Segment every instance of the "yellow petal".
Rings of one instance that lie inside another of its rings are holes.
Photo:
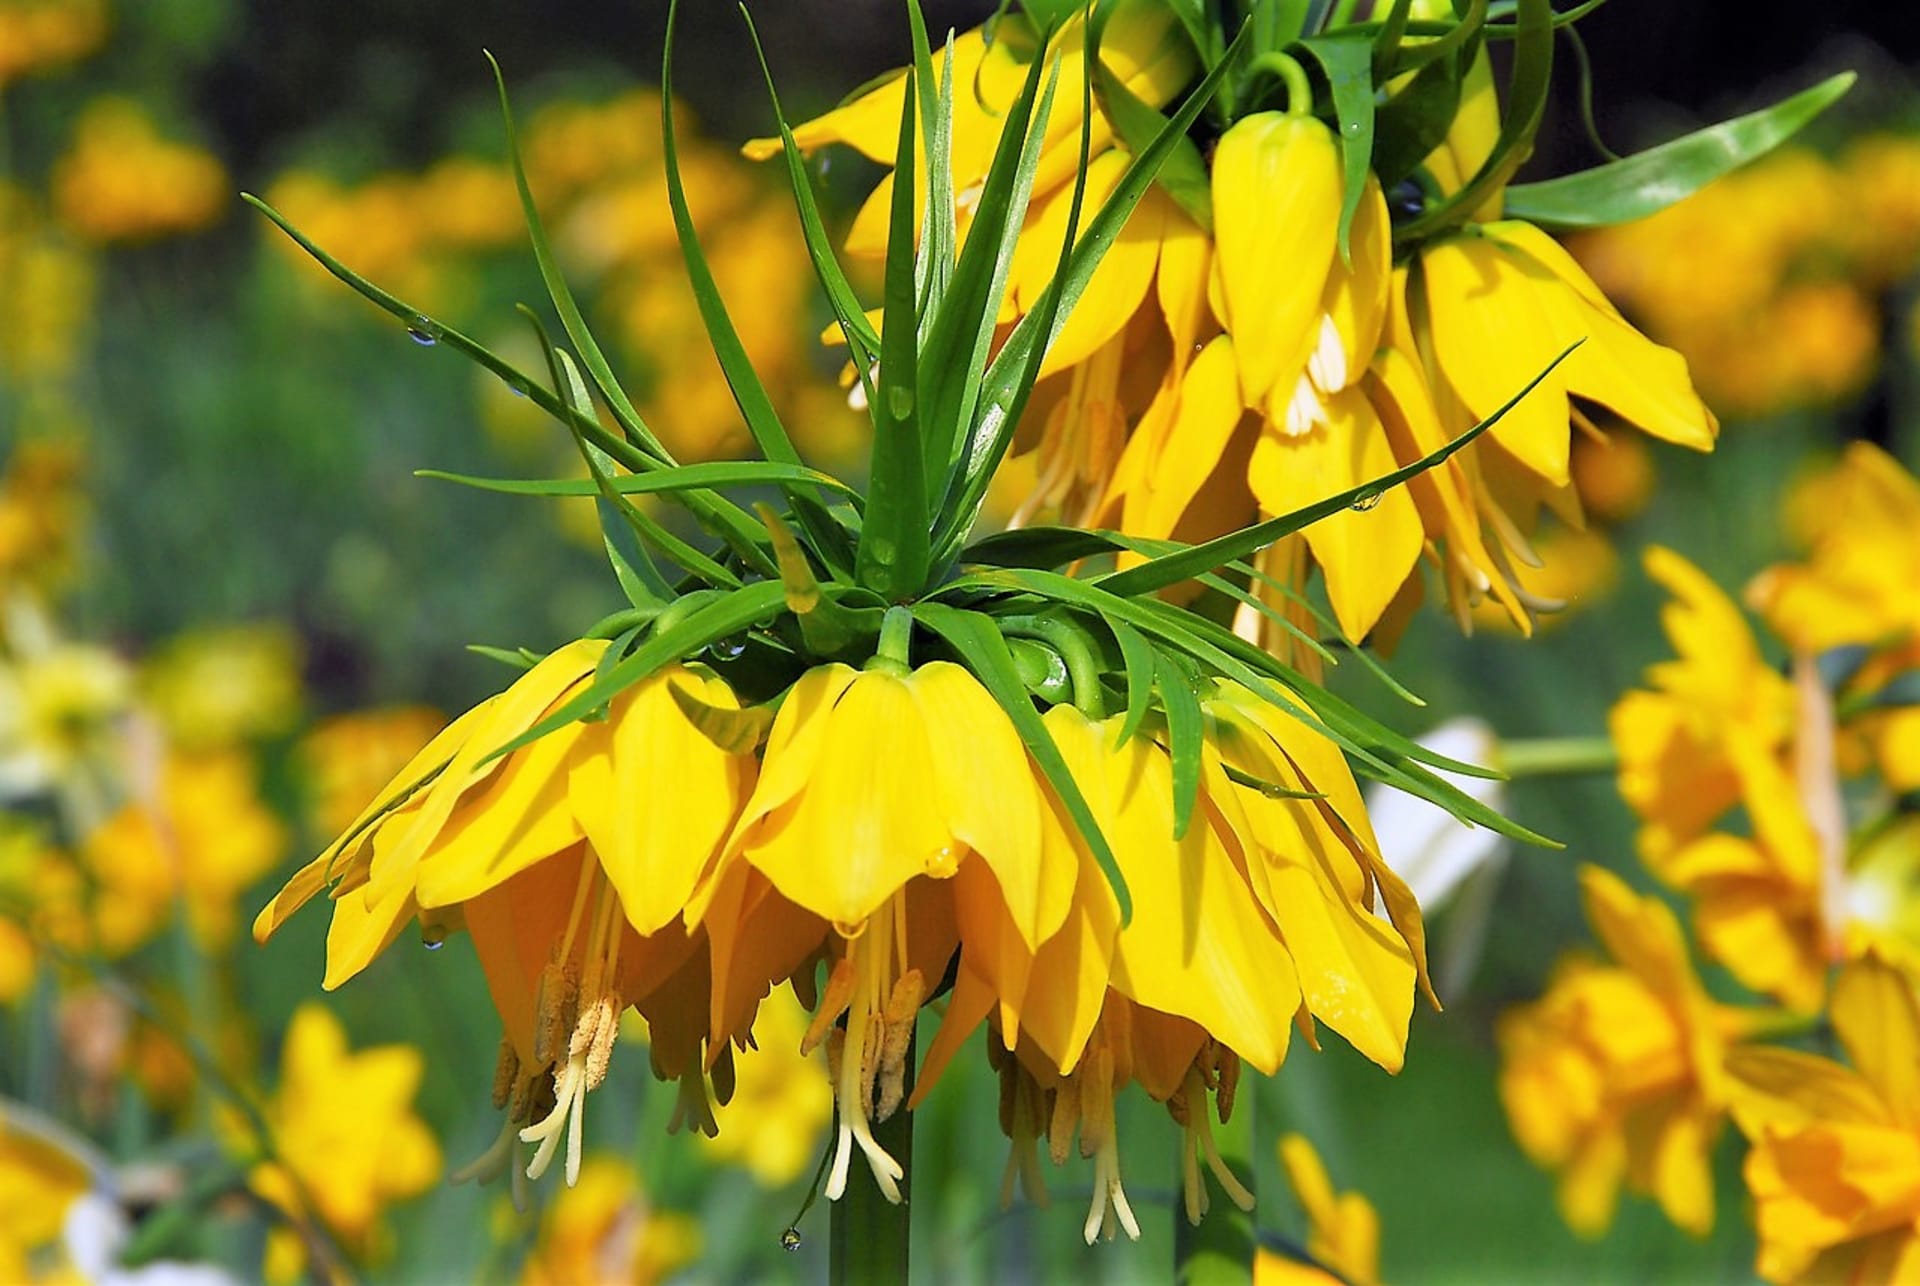
[[[1388,310],[1388,290],[1393,277],[1390,218],[1378,182],[1369,172],[1349,236],[1350,268],[1336,257],[1332,264],[1322,304],[1321,336],[1308,365],[1314,382],[1324,395],[1347,388],[1365,373],[1379,344]]]
[[[1831,1006],[1832,1021],[1854,1067],[1872,1084],[1897,1120],[1908,1127],[1920,1125],[1920,1011],[1910,979],[1875,956],[1849,964],[1835,984]]]
[[[567,801],[569,769],[585,725],[576,722],[554,731],[509,756],[505,769],[484,790],[465,799],[412,871],[414,888],[422,906],[437,907],[463,902],[578,841],[583,833]],[[396,857],[394,878],[404,879],[404,865]],[[377,852],[374,886],[383,883]]]
[[[1167,537],[1216,469],[1243,415],[1232,340],[1220,335],[1209,342],[1191,362],[1181,382],[1157,465],[1143,481],[1146,503],[1139,534],[1151,537]]]
[[[1318,321],[1322,289],[1334,257],[1341,197],[1339,161],[1332,133],[1315,119],[1262,111],[1239,120],[1222,136],[1214,155],[1211,186],[1216,252],[1215,263],[1226,327],[1233,334],[1246,404],[1260,406],[1277,383],[1289,389],[1304,367]]]
[[[1362,390],[1349,389],[1325,399],[1328,422],[1295,436],[1270,420],[1263,427],[1249,467],[1249,481],[1264,511],[1277,515],[1290,513],[1393,471],[1399,465],[1377,416]],[[1406,488],[1394,487],[1365,509],[1344,509],[1306,527],[1304,534],[1325,577],[1329,596],[1341,628],[1351,639],[1363,639],[1401,588],[1418,559],[1425,540],[1419,515]]]

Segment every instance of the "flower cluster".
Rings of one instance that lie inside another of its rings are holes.
[[[1761,1274],[1769,1280],[1897,1280],[1916,1253],[1909,1188],[1918,1175],[1906,1089],[1914,1059],[1920,835],[1909,806],[1918,775],[1911,682],[1920,632],[1912,586],[1920,545],[1920,483],[1876,447],[1855,443],[1834,467],[1805,481],[1789,505],[1789,523],[1809,549],[1806,560],[1772,567],[1751,582],[1746,596],[1788,652],[1785,672],[1771,664],[1738,607],[1701,571],[1667,549],[1649,550],[1647,571],[1673,595],[1663,620],[1677,655],[1650,668],[1647,687],[1626,694],[1611,714],[1621,793],[1640,818],[1639,855],[1650,874],[1683,898],[1698,950],[1776,1008],[1712,1001],[1692,968],[1679,923],[1664,904],[1593,868],[1585,874],[1588,916],[1615,963],[1565,962],[1542,999],[1502,1019],[1502,1092],[1516,1136],[1534,1160],[1561,1173],[1562,1211],[1578,1232],[1604,1231],[1621,1181],[1655,1196],[1674,1223],[1702,1235],[1712,1223],[1711,1151],[1728,1113],[1752,1144],[1744,1172],[1758,1211]],[[1836,1033],[1855,1070],[1770,1042],[1823,1025]]]

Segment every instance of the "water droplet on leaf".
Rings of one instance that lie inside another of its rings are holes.
[[[904,420],[910,416],[914,408],[915,399],[913,390],[896,384],[887,391],[887,402],[889,411],[893,419]]]
[[[407,327],[407,335],[417,344],[428,347],[434,346],[438,341],[438,326],[422,316]]]
[[[957,871],[959,859],[958,852],[952,844],[946,844],[937,849],[926,858],[924,864],[925,874],[932,878],[943,879],[952,877]]]
[[[1381,502],[1384,493],[1379,491],[1364,492],[1355,499],[1351,506],[1352,510],[1358,512],[1364,512],[1372,510]]]
[[[780,1235],[780,1244],[782,1249],[790,1253],[799,1250],[803,1241],[801,1233],[794,1227],[788,1227]]]
[[[733,660],[739,658],[744,652],[746,648],[745,640],[737,637],[718,640],[710,646],[710,650],[716,657],[722,660]]]

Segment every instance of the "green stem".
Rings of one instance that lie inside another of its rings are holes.
[[[1242,1210],[1216,1188],[1208,1212],[1197,1226],[1189,1223],[1177,1197],[1174,1203],[1175,1243],[1175,1279],[1182,1286],[1244,1286],[1252,1282],[1257,1240],[1255,1214]],[[1255,1191],[1253,1162],[1254,1108],[1252,1085],[1244,1083],[1230,1121],[1212,1126],[1214,1138],[1224,1161],[1250,1193]],[[1191,1111],[1209,1111],[1211,1106],[1203,1098],[1188,1105]],[[1203,1173],[1202,1183],[1213,1182]],[[1183,1139],[1182,1147],[1193,1146]]]
[[[1603,736],[1514,740],[1501,742],[1497,765],[1512,779],[1533,777],[1612,773],[1619,768],[1619,756],[1610,739]]]
[[[1051,646],[1065,663],[1074,689],[1074,705],[1089,718],[1096,721],[1106,716],[1105,697],[1100,680],[1101,667],[1091,642],[1084,633],[1068,623],[1053,617],[1031,616],[1003,619],[1002,626],[1007,635],[1037,638]]]
[[[881,1192],[863,1158],[856,1152],[843,1196],[831,1205],[829,1282],[836,1286],[901,1286],[909,1280],[910,1186],[912,1175],[912,1115],[904,1103],[890,1118],[873,1125],[874,1137],[905,1171],[898,1184],[902,1201],[895,1205]],[[914,1042],[910,1040],[906,1061],[905,1095],[911,1097],[914,1063]]]
[[[910,670],[910,643],[913,621],[911,610],[896,604],[888,608],[882,620],[876,654],[868,663],[868,668],[891,669],[903,674]]]
[[[1303,116],[1311,113],[1313,102],[1311,84],[1306,71],[1297,60],[1282,52],[1270,51],[1255,56],[1249,69],[1254,72],[1265,71],[1276,75],[1286,86],[1288,97],[1286,114],[1290,116]]]

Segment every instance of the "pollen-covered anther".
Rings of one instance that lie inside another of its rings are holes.
[[[505,1109],[513,1096],[520,1068],[518,1055],[510,1039],[503,1035],[500,1044],[492,1087],[491,1096],[492,1105],[496,1110]]]
[[[1055,1092],[1049,1124],[1048,1141],[1050,1158],[1056,1166],[1065,1164],[1070,1156],[1074,1135],[1080,1121],[1080,1095],[1077,1077],[1067,1077]]]
[[[549,1065],[562,1057],[566,1042],[577,1022],[578,993],[580,978],[578,967],[570,960],[564,961],[550,960],[542,970],[536,990],[533,1053],[536,1064]]]
[[[876,1094],[875,1121],[885,1121],[891,1117],[905,1098],[905,1072],[917,1013],[927,991],[924,976],[919,969],[910,969],[895,982],[884,1012],[884,1037],[880,1049]]]
[[[585,1089],[590,1091],[599,1087],[604,1081],[609,1067],[612,1050],[618,1036],[621,1010],[625,1007],[617,993],[606,993],[596,1002],[592,1012],[595,1021],[584,1052],[585,1064]],[[584,1019],[576,1031],[576,1039],[587,1024]]]
[[[1230,1121],[1237,1096],[1237,1088],[1240,1081],[1242,1066],[1239,1056],[1222,1046],[1215,1097],[1217,1119],[1223,1126]]]
[[[810,1055],[834,1029],[833,1025],[848,1008],[854,990],[855,976],[850,957],[842,957],[835,965],[829,977],[824,994],[821,998],[801,1043],[800,1050],[803,1056]]]
[[[1050,1199],[1038,1161],[1037,1144],[1042,1134],[1048,1130],[1050,1117],[1057,1110],[1058,1098],[1049,1099],[1049,1095],[1015,1058],[1008,1057],[999,1069],[1001,1093],[1001,1118],[1003,1133],[1009,1138],[1009,1152],[1002,1176],[1000,1202],[1003,1209],[1011,1206],[1017,1185],[1034,1204],[1046,1207]]]
[[[1182,1155],[1184,1205],[1189,1222],[1197,1224],[1209,1207],[1209,1198],[1198,1167],[1203,1160],[1222,1189],[1240,1209],[1250,1211],[1254,1205],[1254,1198],[1226,1163],[1213,1136],[1206,1108],[1206,1087],[1197,1063],[1188,1071],[1182,1087],[1173,1098],[1183,1100],[1184,1115],[1175,1117],[1183,1127]]]

